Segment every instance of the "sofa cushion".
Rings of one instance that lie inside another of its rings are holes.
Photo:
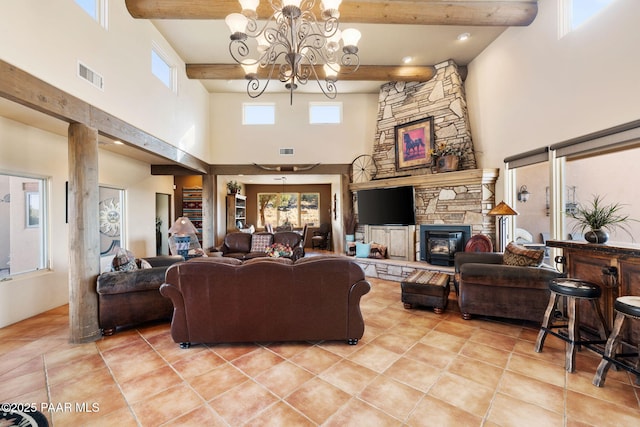
[[[541,265],[544,257],[544,250],[528,249],[512,242],[507,245],[503,255],[503,264],[517,266],[532,266],[537,267]]]
[[[224,241],[225,246],[228,248],[227,252],[232,253],[245,253],[250,251],[251,247],[252,235],[238,232],[226,234]]]
[[[298,233],[294,231],[280,231],[282,232],[277,232],[273,234],[273,243],[280,243],[284,245],[289,245],[292,249],[300,245],[302,241],[302,236]]]
[[[273,236],[269,233],[255,233],[252,235],[251,246],[251,252],[265,252],[267,247],[268,247],[272,244]]]
[[[137,270],[138,266],[136,263],[136,259],[132,252],[122,248],[118,248],[117,252],[112,261],[112,271],[130,271]]]

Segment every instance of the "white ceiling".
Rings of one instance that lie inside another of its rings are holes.
[[[507,28],[504,27],[452,26],[354,24],[341,24],[341,28],[356,27],[362,34],[359,46],[360,64],[365,65],[402,65],[402,60],[406,55],[415,58],[409,65],[424,66],[435,65],[450,59],[454,60],[458,65],[466,65],[481,52]],[[228,64],[234,63],[229,52],[229,30],[223,20],[155,20],[151,21],[186,63],[198,64],[203,63]],[[380,85],[385,82],[338,81],[338,93],[378,93]],[[246,92],[246,81],[202,80],[203,85],[212,93],[219,92]],[[318,92],[317,84],[309,82],[306,87],[299,87],[300,91]],[[470,38],[465,41],[458,41],[457,36],[462,33],[470,33]],[[276,81],[277,85],[270,85],[270,89],[277,87],[284,91],[283,85]]]
[[[403,57],[410,56],[415,59],[410,65],[424,66],[435,65],[452,58],[458,65],[466,65],[471,61],[504,31],[507,27],[401,25],[395,24],[343,24],[341,28],[355,27],[363,33],[359,46],[360,63],[364,65],[401,65]],[[208,63],[229,64],[234,63],[228,50],[229,40],[229,31],[223,20],[203,20],[182,19],[178,20],[151,20],[185,63]],[[67,135],[67,123],[0,97],[0,115],[63,136]],[[106,138],[100,137],[101,148],[152,164],[171,164],[171,162],[158,156],[124,145],[116,145]],[[337,81],[338,93],[378,93],[382,81]],[[246,80],[229,81],[225,80],[200,80],[209,93],[224,92],[246,92]],[[306,87],[299,87],[299,91],[319,93],[316,83],[309,82]],[[270,91],[285,90],[278,81],[270,86]],[[460,33],[470,33],[470,38],[465,41],[456,40]],[[266,183],[276,182],[271,175],[260,181]],[[292,175],[287,182],[293,184],[300,175]],[[241,181],[248,182],[249,177],[239,177]],[[318,175],[311,178],[318,182]]]

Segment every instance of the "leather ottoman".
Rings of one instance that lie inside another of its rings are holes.
[[[406,309],[412,309],[415,305],[433,307],[435,313],[440,314],[446,309],[450,288],[450,278],[448,274],[428,271],[417,271],[401,282],[401,299]]]

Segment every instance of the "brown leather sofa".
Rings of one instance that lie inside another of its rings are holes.
[[[112,335],[119,328],[157,320],[170,319],[173,308],[172,304],[160,294],[159,289],[164,280],[166,271],[169,266],[177,262],[184,261],[183,256],[159,256],[155,257],[143,258],[153,267],[131,271],[109,272],[103,273],[98,276],[97,285],[99,316],[99,325],[105,335]]]
[[[548,284],[550,280],[562,276],[560,272],[546,266],[539,267],[503,265],[503,253],[491,252],[486,253],[474,252],[456,252],[454,261],[455,273],[455,285],[460,310],[464,319],[470,319],[472,315],[488,316],[542,322],[549,299],[549,291]]]
[[[214,250],[222,253],[222,257],[229,257],[244,260],[267,256],[264,250],[264,244],[257,245],[253,245],[258,238],[262,242],[266,237],[269,245],[275,243],[288,244],[293,250],[292,260],[296,260],[304,256],[303,241],[303,236],[299,233],[292,231],[282,231],[273,233],[265,232],[245,233],[239,232],[229,233],[225,236],[223,244]]]
[[[243,262],[237,259],[220,257],[195,259],[173,265],[166,272],[166,283],[160,287],[161,294],[171,299],[174,309],[171,325],[172,339],[185,349],[194,343],[269,342],[296,341],[343,340],[355,345],[364,333],[364,323],[360,310],[360,297],[370,291],[370,286],[361,267],[354,260],[344,257],[328,255],[304,258],[294,261],[284,258],[257,258]]]

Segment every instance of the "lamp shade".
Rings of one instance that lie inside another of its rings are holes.
[[[342,1],[343,0],[323,0],[322,3],[322,8],[323,10],[327,10],[338,9]]]
[[[498,216],[508,216],[519,215],[519,213],[512,208],[503,201],[502,201],[487,213],[489,214],[487,215]]]
[[[245,73],[246,78],[247,77],[253,77],[257,75],[259,65],[258,63],[254,63],[252,64],[241,64],[242,67]]]
[[[182,235],[197,234],[197,230],[191,221],[186,217],[179,217],[168,231],[173,234]]]
[[[243,10],[251,10],[255,12],[259,4],[259,0],[239,0],[240,3]]]
[[[358,43],[361,37],[361,32],[353,28],[349,28],[342,31],[342,36],[343,42],[345,46],[357,46]]]
[[[248,22],[247,17],[239,13],[231,13],[225,18],[225,22],[228,26],[232,34],[239,33],[245,33]]]
[[[325,64],[323,68],[324,68],[325,75],[325,79],[334,81],[337,79],[337,75],[340,69],[340,65],[333,63],[331,64]]]

